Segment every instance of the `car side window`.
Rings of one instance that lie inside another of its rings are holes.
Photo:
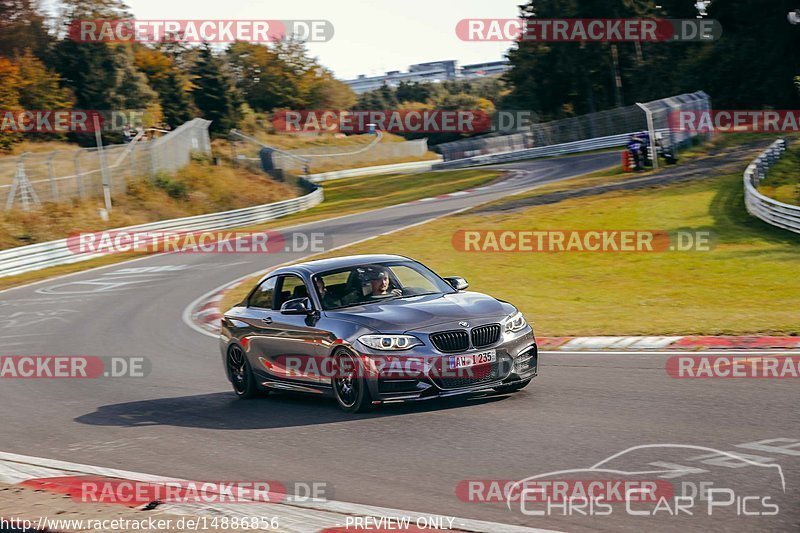
[[[255,291],[251,295],[247,302],[248,307],[252,307],[264,309],[272,309],[274,297],[274,291],[277,279],[273,277],[263,281]]]
[[[295,275],[280,276],[281,280],[279,286],[280,291],[275,300],[274,310],[280,310],[281,306],[287,301],[292,299],[308,297],[309,295],[308,290],[303,280],[299,277]]]

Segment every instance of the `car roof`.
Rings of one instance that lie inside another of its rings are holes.
[[[293,273],[302,272],[310,276],[323,272],[365,264],[380,263],[390,261],[409,261],[410,259],[404,256],[387,254],[370,254],[368,255],[355,255],[345,256],[316,260],[284,266],[268,274],[270,276],[286,273]]]

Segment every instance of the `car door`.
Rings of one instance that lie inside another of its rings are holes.
[[[271,277],[263,281],[249,296],[244,310],[236,317],[236,321],[239,325],[235,334],[244,347],[252,369],[259,379],[271,379],[275,377],[282,377],[280,372],[276,373],[268,360],[268,354],[272,351],[270,348],[271,340],[278,332],[274,325],[274,302],[277,277]]]
[[[286,379],[313,384],[329,384],[329,376],[325,376],[324,369],[320,368],[327,352],[323,347],[323,340],[328,337],[328,333],[316,327],[319,321],[319,310],[311,315],[297,315],[281,314],[280,307],[288,300],[309,297],[309,287],[301,277],[293,274],[278,276],[275,292],[274,310],[272,326],[275,332],[269,343],[270,355],[276,370],[281,372]]]

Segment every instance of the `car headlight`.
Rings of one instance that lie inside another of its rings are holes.
[[[364,335],[358,338],[361,343],[370,348],[377,350],[395,351],[406,350],[418,345],[422,345],[421,341],[415,337],[410,335],[387,334],[379,335]]]
[[[522,313],[518,312],[508,317],[504,325],[504,333],[514,333],[522,330],[528,325]]]

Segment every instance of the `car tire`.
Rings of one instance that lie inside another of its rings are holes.
[[[369,411],[372,407],[372,401],[367,382],[363,376],[359,376],[362,367],[360,361],[350,352],[343,350],[334,355],[336,373],[331,379],[331,384],[337,403],[342,410],[349,413],[357,413]],[[347,360],[347,366],[341,363]],[[353,370],[343,370],[347,367]]]
[[[236,344],[232,344],[228,349],[226,359],[226,363],[227,371],[235,393],[240,399],[250,399],[265,395],[259,388],[251,367],[242,347]]]
[[[522,389],[528,385],[531,381],[531,379],[527,379],[513,384],[496,387],[494,389],[497,393],[504,394],[516,392]]]

